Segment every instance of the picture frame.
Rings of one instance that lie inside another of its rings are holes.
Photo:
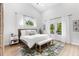
[[[79,32],[79,20],[73,20],[73,31],[75,32]]]

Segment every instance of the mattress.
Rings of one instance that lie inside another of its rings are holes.
[[[21,36],[20,40],[21,39],[25,44],[28,44],[26,45],[30,48],[32,48],[35,44],[36,43],[49,38],[48,34],[38,34],[34,35],[29,35]]]

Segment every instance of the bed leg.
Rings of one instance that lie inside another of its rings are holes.
[[[47,43],[47,47],[49,47],[49,43]]]
[[[36,43],[35,49],[37,50],[37,45]]]
[[[39,48],[40,54],[42,52],[41,47],[40,45]]]

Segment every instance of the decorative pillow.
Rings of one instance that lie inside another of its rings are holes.
[[[27,30],[26,33],[26,35],[35,35],[36,34],[36,30]]]
[[[30,35],[35,35],[36,33],[36,31],[35,30],[31,30]]]

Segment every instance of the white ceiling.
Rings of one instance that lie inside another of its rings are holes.
[[[58,5],[58,3],[32,3],[33,7],[34,7],[40,11],[41,12],[42,12],[53,7],[54,6]]]

